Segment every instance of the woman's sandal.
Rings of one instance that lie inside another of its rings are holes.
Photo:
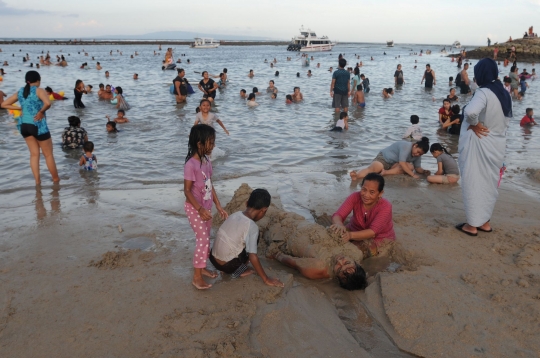
[[[475,236],[479,235],[477,233],[473,233],[463,230],[463,227],[468,223],[463,223],[456,225],[455,228],[464,233],[470,236]]]

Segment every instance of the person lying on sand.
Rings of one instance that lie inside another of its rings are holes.
[[[392,204],[382,197],[384,188],[384,179],[380,174],[370,173],[364,178],[361,191],[350,195],[332,217],[333,224],[330,228],[330,232],[340,235],[342,242],[336,244],[328,234],[315,227],[323,228],[317,224],[309,224],[310,230],[299,230],[298,225],[285,244],[271,246],[269,256],[288,266],[297,270],[304,276],[311,279],[330,278],[336,277],[341,287],[349,290],[362,289],[366,287],[366,274],[362,267],[355,261],[379,255],[388,250],[395,239],[392,218]],[[354,216],[346,226],[343,222],[352,211]],[[310,237],[318,237],[321,243],[313,243]],[[354,244],[359,250],[353,249],[348,244]],[[339,253],[340,246],[347,249]],[[270,227],[270,237],[274,228]]]

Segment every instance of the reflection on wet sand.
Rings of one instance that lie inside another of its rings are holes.
[[[42,191],[42,186],[37,184],[36,189],[34,204],[35,204],[36,218],[38,222],[41,221],[47,217],[47,210],[45,206]],[[50,204],[51,208],[50,210],[52,214],[56,214],[60,212],[61,207],[59,191],[60,191],[60,184],[55,184],[51,187],[50,198]]]

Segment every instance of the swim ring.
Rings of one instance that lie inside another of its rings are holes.
[[[54,101],[55,99],[53,95],[51,95],[53,94],[49,95],[49,99],[50,101]],[[63,91],[61,91],[57,93],[59,94],[59,95],[63,97],[64,97],[65,92]]]

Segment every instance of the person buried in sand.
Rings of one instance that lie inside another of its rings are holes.
[[[283,287],[283,283],[278,278],[272,278],[267,276],[261,264],[257,255],[257,249],[259,233],[259,227],[254,223],[264,217],[271,202],[271,197],[267,190],[263,189],[255,189],[251,194],[246,205],[246,210],[236,212],[230,215],[221,226],[218,231],[210,255],[209,259],[216,269],[225,273],[231,274],[233,278],[244,277],[253,273],[253,270],[246,265],[249,261],[264,283],[270,286]]]
[[[268,252],[268,256],[275,259],[285,265],[297,270],[305,277],[311,279],[336,278],[342,288],[350,290],[364,289],[367,285],[365,272],[359,263],[362,259],[380,255],[388,251],[395,239],[392,217],[392,204],[382,197],[384,188],[384,179],[380,174],[370,173],[364,178],[361,191],[350,195],[332,217],[333,224],[328,231],[320,225],[310,223],[305,220],[299,220],[293,229],[288,229],[284,223],[293,221],[293,217],[282,215],[281,227],[276,228],[275,224],[270,226],[268,237],[276,243],[271,243]],[[346,227],[343,223],[352,210],[353,216],[350,223]],[[338,242],[332,239],[331,233],[339,236]],[[292,233],[285,233],[279,232],[284,229]]]

